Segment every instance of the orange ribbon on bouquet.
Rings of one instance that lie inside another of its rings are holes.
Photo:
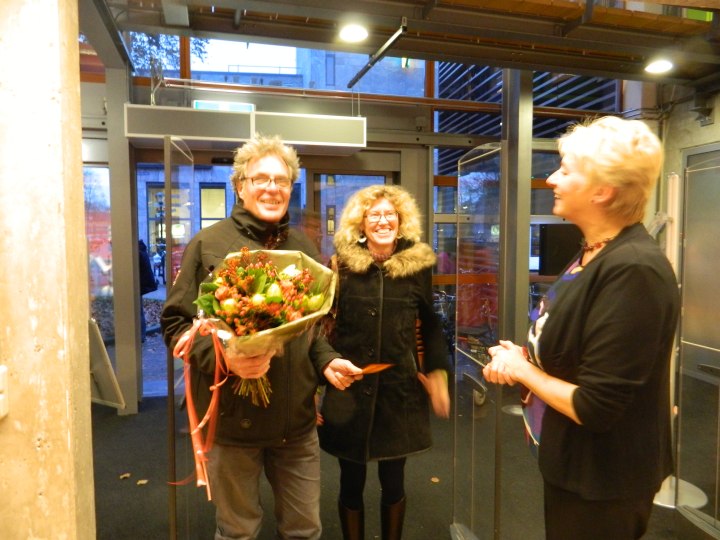
[[[186,331],[180,338],[173,349],[173,356],[183,359],[184,367],[185,395],[196,473],[196,482],[198,487],[205,486],[207,492],[208,500],[212,500],[206,466],[208,454],[212,447],[218,419],[218,406],[220,395],[220,387],[228,380],[230,373],[226,367],[224,347],[221,340],[217,334],[217,327],[211,320],[196,317],[191,328]],[[203,336],[212,335],[216,361],[213,384],[210,388],[212,395],[210,403],[203,419],[199,421],[191,391],[190,368],[190,351],[195,338],[198,332]],[[207,424],[207,431],[204,437],[202,430]]]

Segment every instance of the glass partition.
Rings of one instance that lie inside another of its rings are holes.
[[[684,194],[683,247],[681,276],[682,312],[680,328],[680,355],[678,382],[677,478],[671,480],[676,488],[675,504],[679,512],[696,530],[711,534],[713,538],[720,538],[720,514],[718,493],[720,489],[720,429],[717,421],[720,416],[720,335],[717,331],[717,311],[720,300],[720,285],[715,272],[720,262],[720,245],[717,240],[720,229],[716,211],[720,203],[720,148],[714,144],[711,148],[698,149],[687,157]]]
[[[101,167],[84,166],[83,172],[86,226],[86,234],[88,247],[89,279],[89,293],[91,304],[91,315],[97,322],[104,340],[114,339],[114,321],[111,234],[110,211],[110,181],[109,168],[105,166]]]
[[[503,145],[490,144],[476,148],[461,158],[458,164],[457,227],[452,231],[457,237],[456,252],[455,339],[454,484],[452,537],[458,539],[527,538],[527,523],[537,523],[537,538],[542,537],[542,483],[536,462],[525,440],[518,388],[487,385],[481,370],[489,359],[487,348],[497,343],[499,335],[499,304],[498,283],[517,278],[507,273],[516,271],[501,267],[501,237],[518,238],[518,230],[501,231],[504,219],[512,226],[517,220],[501,214],[501,195],[510,188],[503,185]],[[554,141],[534,141],[530,176],[517,189],[530,189],[533,202],[529,231],[528,315],[546,287],[556,278],[552,275],[541,275],[536,268],[550,260],[543,253],[559,254],[565,246],[565,236],[558,240],[542,233],[542,227],[562,225],[552,214],[544,192],[551,194],[542,180],[555,170],[559,161]],[[444,222],[436,230],[438,249],[442,244],[440,231],[450,230]],[[578,244],[570,239],[574,255]],[[502,472],[512,468],[505,479]]]
[[[167,381],[168,438],[169,518],[169,538],[200,538],[208,535],[214,528],[214,510],[205,490],[196,486],[194,458],[188,426],[182,361],[173,357],[172,352],[168,349],[166,359]],[[193,218],[192,209],[198,205],[199,191],[195,179],[193,154],[182,139],[166,137],[164,149],[164,183],[162,193],[162,211],[163,223],[156,242],[165,246],[165,275],[168,284],[172,284],[179,270],[182,254],[188,242],[199,229],[199,220]]]
[[[500,174],[500,148],[488,150],[476,148],[461,159],[458,166],[457,272],[456,305],[454,414],[455,448],[452,535],[461,538],[492,538],[496,527],[495,502],[497,489],[496,466],[496,400],[487,399],[488,388],[482,378],[482,368],[488,358],[486,349],[497,341],[497,280],[499,268]]]

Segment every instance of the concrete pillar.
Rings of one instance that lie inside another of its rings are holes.
[[[0,539],[50,538],[95,538],[88,342],[88,289],[81,151],[81,120],[79,87],[78,12],[77,0],[3,0],[0,4],[0,251],[3,260],[0,266],[0,366],[7,367],[9,414],[0,420]]]

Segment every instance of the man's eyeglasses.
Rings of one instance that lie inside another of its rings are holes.
[[[365,215],[365,218],[371,223],[376,223],[380,222],[383,217],[388,222],[395,222],[398,218],[398,212],[391,212],[383,213],[373,212]]]
[[[253,177],[247,178],[252,182],[253,186],[260,188],[267,188],[272,180],[275,184],[278,188],[289,188],[292,184],[292,179],[285,177],[273,177],[260,175],[260,176]]]

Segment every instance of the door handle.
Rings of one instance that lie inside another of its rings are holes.
[[[707,364],[698,364],[697,367],[699,370],[714,376],[720,378],[720,367],[715,366]]]

